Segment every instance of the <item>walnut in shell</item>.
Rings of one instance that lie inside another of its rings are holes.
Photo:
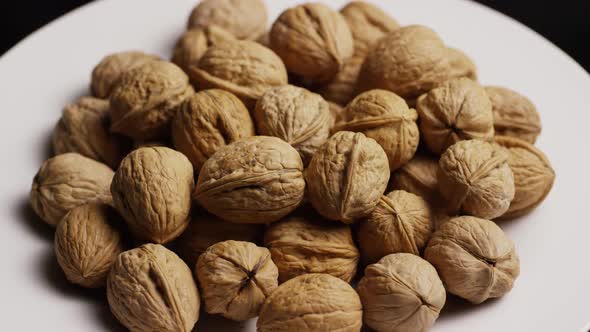
[[[221,147],[243,138],[255,135],[254,125],[249,112],[241,101],[231,93],[216,89],[200,91],[188,98],[181,106],[174,118],[172,124],[172,137],[175,148],[187,156],[198,173],[205,161]]]
[[[328,101],[331,119],[330,120],[330,124],[331,132],[336,132],[334,131],[335,125],[339,122],[340,122],[343,117],[344,111],[345,109],[341,106],[340,105],[333,102]]]
[[[330,136],[330,116],[329,105],[320,95],[312,93],[305,89],[290,85],[286,85],[269,89],[257,102],[254,114],[257,130],[260,135],[274,136],[282,139],[293,146],[299,153],[306,166],[315,152]]]
[[[473,60],[468,57],[464,52],[458,49],[454,48],[447,48],[447,55],[449,58],[452,75],[450,76],[455,77],[465,77],[475,81],[478,79],[477,72],[477,68]]]
[[[181,153],[165,147],[148,147],[137,149],[125,157],[115,174],[111,187],[111,191],[115,207],[125,220],[133,234],[141,239],[156,243],[167,243],[181,234],[188,225],[191,205],[191,194],[194,187],[193,169],[188,159]]]
[[[415,157],[396,171],[392,173],[389,186],[390,190],[403,190],[419,196],[429,202],[433,202],[439,198],[438,191],[438,160],[430,156],[418,153]]]
[[[145,244],[140,247],[124,252],[118,256],[109,274],[107,281],[107,296],[111,311],[118,320],[131,332],[148,332],[152,331],[171,332],[191,332],[199,317],[200,300],[198,290],[189,267],[175,254],[161,245],[155,244]]]
[[[386,153],[376,141],[360,133],[341,131],[333,135],[314,155],[306,171],[306,179],[308,191],[308,197],[313,206],[320,214],[329,219],[341,221],[348,224],[359,218],[366,216],[373,210],[386,188],[390,174]]]
[[[278,270],[271,258],[269,250],[249,242],[229,240],[212,245],[199,257],[196,267],[196,272],[206,311],[211,314],[220,314],[226,318],[238,321],[243,321],[257,316],[264,301],[278,286]]]
[[[351,332],[360,332],[362,324],[362,306],[358,295],[352,287],[343,280],[327,274],[305,274],[294,278],[282,284],[268,297],[261,310],[257,323],[257,332],[292,331],[323,332],[328,331]]]
[[[494,127],[497,135],[516,137],[532,144],[534,144],[542,129],[540,117],[534,104],[526,97],[516,92],[506,88],[489,86],[485,90],[491,101],[493,109]]]
[[[194,28],[186,31],[178,40],[174,49],[172,59],[171,61],[187,72],[191,65],[197,65],[199,60],[209,47],[222,43],[235,41],[235,37],[230,33],[223,29],[213,25],[202,28]]]
[[[370,265],[365,269],[365,274],[359,283],[357,290],[363,305],[363,317],[365,324],[377,332],[427,331],[433,325],[445,303],[446,299],[445,289],[434,267],[420,256],[404,253],[386,255],[378,263]]]
[[[501,297],[512,289],[515,280],[519,274],[519,260],[516,254],[514,245],[501,229],[493,221],[467,216],[454,218],[442,224],[440,228],[434,233],[426,248],[424,256],[437,270],[448,292],[461,297],[473,303],[478,304],[489,298]]]
[[[357,94],[357,81],[358,75],[364,60],[364,57],[354,55],[354,56],[348,59],[343,65],[341,69],[331,81],[319,87],[318,92],[320,94],[327,100],[334,102],[340,105],[347,105]]]
[[[51,226],[56,226],[61,219],[70,210],[78,206],[88,203],[111,203],[112,199],[109,189],[114,173],[108,166],[76,153],[65,153],[49,159],[44,162],[35,176],[30,193],[30,203],[33,209],[39,217]]]
[[[254,136],[239,140],[220,149],[209,159],[204,164],[199,174],[198,181],[194,196],[199,203],[210,212],[227,221],[239,223],[269,223],[280,219],[295,209],[303,199],[305,188],[305,182],[303,176],[303,164],[297,151],[290,145],[279,138],[266,136]]]

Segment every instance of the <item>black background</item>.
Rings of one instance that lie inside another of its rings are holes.
[[[550,1],[514,0],[476,0],[510,16],[530,27],[553,42],[569,54],[588,70],[590,70],[590,16],[587,10],[590,1],[586,0],[578,1],[570,0]],[[84,0],[0,0],[0,55],[23,38],[40,27],[63,14],[90,1]]]

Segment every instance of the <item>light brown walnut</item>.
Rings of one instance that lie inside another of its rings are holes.
[[[485,90],[491,101],[493,109],[494,123],[494,127],[497,135],[504,136],[509,136],[521,139],[529,143],[534,144],[542,129],[540,117],[534,104],[526,97],[514,91],[501,87],[496,87],[488,86]]]
[[[458,49],[449,47],[447,50],[447,55],[450,59],[451,73],[452,71],[451,77],[465,77],[477,82],[478,77],[477,72],[477,67],[473,60],[467,56],[464,52]]]
[[[438,160],[433,157],[423,154],[416,154],[413,159],[394,172],[392,173],[388,189],[393,190],[403,190],[419,196],[429,202],[433,202],[439,199],[438,190]]]
[[[336,103],[343,106],[349,103],[357,94],[357,79],[365,57],[355,56],[348,59],[343,65],[341,69],[332,80],[325,84],[321,85],[318,89],[318,93],[322,95],[325,99]]]
[[[331,119],[330,120],[330,125],[331,131],[332,133],[336,132],[334,130],[337,123],[340,122],[343,117],[344,112],[345,108],[333,102],[328,101]]]
[[[188,73],[190,66],[197,65],[201,57],[209,47],[223,43],[235,41],[235,37],[230,33],[223,29],[213,25],[202,28],[195,28],[188,30],[177,40],[171,61]]]

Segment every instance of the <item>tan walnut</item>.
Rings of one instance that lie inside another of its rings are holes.
[[[248,111],[240,99],[228,92],[216,89],[201,91],[191,96],[181,105],[172,122],[172,137],[175,148],[187,156],[193,165],[194,169],[198,172],[206,160],[214,154],[219,148],[242,138],[255,135],[254,123]]]
[[[507,88],[488,86],[485,90],[491,101],[493,107],[494,127],[497,135],[504,136],[510,136],[521,139],[529,143],[534,144],[542,128],[540,117],[534,104],[526,97],[518,93]]]
[[[370,265],[365,269],[365,273],[359,284],[357,289],[363,305],[363,318],[366,325],[378,332],[427,331],[433,325],[445,303],[446,299],[445,289],[434,267],[425,260],[418,256],[406,253],[389,254],[382,258],[378,263]]]
[[[206,312],[213,314],[220,314],[226,318],[238,321],[243,321],[257,316],[264,301],[278,286],[278,270],[271,258],[269,250],[249,242],[229,240],[212,245],[199,257],[195,272],[199,283]]]
[[[447,55],[449,58],[451,70],[451,77],[465,77],[470,79],[476,82],[478,78],[477,71],[477,67],[473,60],[467,56],[464,52],[458,49],[449,47],[447,50]]]
[[[354,242],[351,231],[348,225],[325,220],[315,213],[307,209],[301,209],[269,227],[265,233],[264,240],[265,247],[269,248],[273,259],[279,270],[279,281],[284,282],[297,276],[309,273],[327,273],[348,282],[355,276],[359,259],[359,252]]]
[[[199,203],[210,212],[227,221],[239,223],[269,223],[280,219],[296,209],[303,199],[305,188],[305,182],[303,176],[303,164],[297,151],[290,145],[279,138],[266,136],[256,136],[242,139],[221,148],[204,164],[198,177],[198,181],[194,196]]]
[[[111,203],[112,199],[109,189],[114,173],[108,166],[76,153],[65,153],[49,159],[44,162],[35,176],[30,193],[30,203],[33,209],[39,217],[51,226],[56,226],[65,214],[75,207],[89,203]]]
[[[328,101],[330,113],[330,123],[331,133],[337,132],[334,130],[337,123],[340,122],[343,117],[345,108],[336,103]]]
[[[362,324],[362,306],[358,295],[352,287],[343,280],[327,274],[305,274],[294,278],[282,284],[268,297],[261,310],[257,323],[257,332],[292,331],[323,332],[328,331],[353,332],[360,332]]]
[[[320,214],[329,219],[341,221],[348,224],[359,218],[366,216],[373,210],[386,188],[390,174],[386,153],[376,141],[360,133],[341,131],[333,135],[314,155],[306,171],[306,179],[308,191],[308,197],[313,206]]]
[[[198,291],[190,269],[176,254],[161,245],[155,244],[145,244],[140,247],[124,252],[118,256],[109,274],[107,281],[107,296],[111,311],[118,320],[131,332],[148,332],[152,331],[171,332],[191,332],[199,317],[200,300]]]
[[[454,218],[443,224],[433,235],[426,248],[424,256],[437,270],[448,292],[461,297],[473,303],[478,304],[490,298],[501,297],[512,289],[515,280],[519,274],[519,260],[513,244],[501,229],[493,221],[467,216]]]
[[[388,190],[402,190],[420,196],[428,202],[433,202],[439,199],[438,188],[438,159],[422,153],[417,153],[414,158],[397,170],[392,173]]]
[[[325,84],[319,86],[318,93],[327,100],[334,102],[340,105],[347,105],[357,94],[357,79],[365,57],[355,55],[348,59],[343,65],[341,69],[332,80]]]
[[[299,153],[306,166],[315,152],[330,136],[330,116],[329,105],[320,95],[312,93],[305,89],[290,85],[286,85],[269,89],[257,102],[254,114],[257,130],[260,135],[274,136],[282,139],[293,146]]]
[[[123,247],[120,233],[117,228],[120,223],[119,217],[110,206],[103,204],[87,204],[75,208],[68,212],[56,228],[54,240],[54,247],[57,260],[67,279],[71,282],[89,288],[103,287],[106,283],[108,272],[119,254],[123,251]]]
[[[195,92],[189,83],[188,76],[178,67],[171,63],[163,61],[153,61],[135,68],[123,74],[118,84],[115,88],[110,98],[111,131],[128,136],[136,140],[155,140],[167,138],[169,134],[169,127],[173,116],[180,104]]]
[[[193,28],[184,32],[182,36],[178,39],[175,45],[171,61],[188,73],[190,66],[197,65],[201,57],[209,47],[227,42],[234,42],[235,38],[232,34],[223,29],[213,25],[202,28]]]
[[[442,154],[448,147],[461,140],[478,139],[490,141],[494,135],[492,105],[484,90],[478,83],[466,78],[461,78],[448,81],[438,87],[423,95],[418,99],[416,107],[420,118],[420,130],[427,147],[435,154]]]
[[[186,228],[188,224],[191,205],[191,194],[194,187],[193,169],[187,158],[179,152],[165,147],[148,147],[135,150],[125,157],[115,174],[111,187],[115,207],[125,220],[130,229],[138,238],[156,243],[167,243],[181,234]]]

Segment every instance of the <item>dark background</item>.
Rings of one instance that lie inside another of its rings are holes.
[[[590,16],[587,11],[590,1],[586,0],[579,1],[571,0],[549,1],[533,0],[478,0],[476,1],[493,8],[508,15],[525,24],[550,40],[569,54],[590,72]],[[24,37],[55,18],[75,8],[90,1],[87,0],[0,0],[0,54],[2,54]]]

